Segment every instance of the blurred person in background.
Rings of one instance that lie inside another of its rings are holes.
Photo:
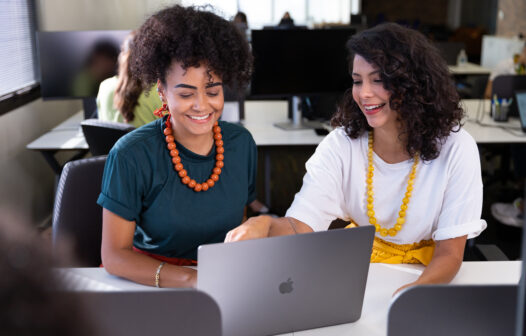
[[[98,118],[101,120],[118,122],[131,124],[137,128],[158,119],[152,112],[161,107],[162,103],[156,92],[157,86],[153,86],[147,91],[143,91],[143,86],[138,78],[132,77],[129,65],[130,49],[136,32],[131,32],[121,46],[121,51],[118,58],[118,75],[104,80],[100,85],[97,97]]]

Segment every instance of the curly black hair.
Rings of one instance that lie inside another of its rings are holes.
[[[400,135],[407,139],[406,150],[411,157],[418,153],[422,160],[430,161],[438,157],[442,144],[451,133],[459,130],[464,112],[460,105],[460,99],[445,61],[435,47],[420,32],[392,23],[386,23],[364,31],[351,37],[347,43],[349,54],[349,73],[352,74],[354,55],[359,55],[379,69],[384,88],[391,93],[389,104],[391,109],[398,112],[397,118],[401,123],[402,131]],[[347,90],[331,122],[334,127],[343,126],[349,137],[356,138],[371,129],[363,113],[353,98],[352,88]]]
[[[165,84],[166,74],[173,61],[181,62],[184,70],[190,67],[199,67],[203,62],[222,79],[223,84],[236,89],[241,90],[248,84],[252,71],[253,58],[246,39],[233,24],[211,12],[211,6],[201,7],[185,7],[177,5],[160,11],[148,18],[138,31],[130,51],[130,66],[132,75],[140,79],[146,89],[155,83],[158,79]]]

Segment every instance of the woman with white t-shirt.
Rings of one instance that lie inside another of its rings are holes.
[[[353,85],[346,93],[342,103],[332,121],[335,129],[324,139],[306,165],[307,170],[301,191],[297,194],[285,218],[258,217],[248,221],[228,234],[226,240],[231,241],[274,235],[326,230],[334,219],[340,218],[352,222],[350,226],[375,225],[376,233],[371,261],[389,263],[421,263],[427,266],[417,281],[404,287],[417,284],[449,282],[456,274],[462,262],[466,239],[476,237],[486,228],[486,222],[480,219],[482,204],[482,185],[479,154],[475,141],[461,126],[463,111],[446,63],[422,34],[389,22],[364,31],[352,37],[346,44],[350,53],[349,64]]]

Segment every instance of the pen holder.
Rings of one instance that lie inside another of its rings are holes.
[[[497,104],[493,104],[492,107],[492,114],[494,121],[499,122],[503,122],[508,121],[508,114],[510,105]]]

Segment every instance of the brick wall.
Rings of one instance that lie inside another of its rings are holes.
[[[496,35],[511,37],[521,33],[526,36],[526,1],[522,0],[499,0],[499,14],[497,17],[497,26]]]

